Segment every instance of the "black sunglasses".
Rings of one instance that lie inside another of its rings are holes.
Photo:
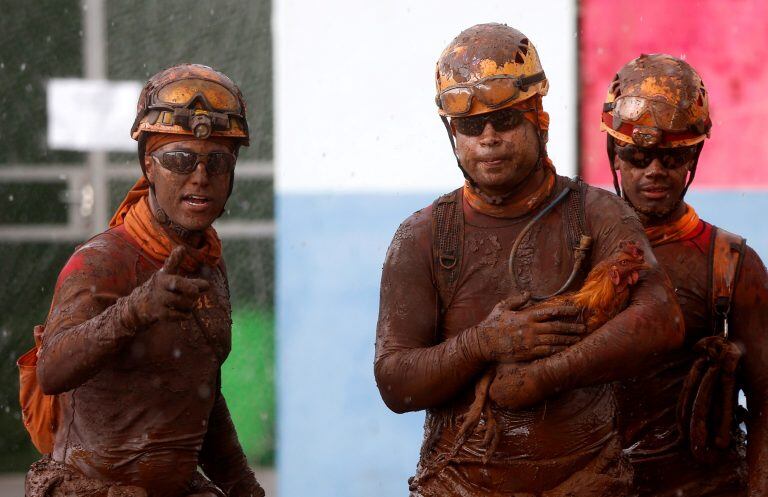
[[[619,158],[637,168],[643,169],[649,166],[652,161],[658,159],[662,166],[667,169],[676,169],[684,166],[694,161],[696,156],[697,145],[686,147],[664,148],[642,148],[631,145],[619,146],[615,146],[616,154]]]
[[[510,130],[514,128],[520,124],[524,118],[524,113],[536,109],[530,109],[520,110],[511,108],[507,108],[484,114],[475,116],[461,117],[455,117],[451,121],[455,126],[457,132],[467,136],[477,136],[481,135],[487,122],[490,122],[493,128],[498,132],[502,132]]]
[[[207,158],[204,162],[207,174],[211,176],[224,174],[233,172],[236,163],[236,159],[235,155],[229,152],[214,152],[206,154],[183,151],[168,151],[160,154],[152,154],[152,157],[156,159],[162,167],[172,172],[179,174],[190,174],[195,170],[198,163],[201,162],[201,158]]]

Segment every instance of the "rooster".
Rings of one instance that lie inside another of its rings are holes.
[[[571,305],[580,310],[578,321],[586,325],[587,334],[599,328],[627,307],[630,295],[630,288],[639,281],[639,271],[651,268],[645,263],[643,251],[635,241],[622,241],[613,255],[595,266],[589,273],[582,287],[577,291],[556,296],[540,302],[524,304],[521,308],[529,309],[544,308],[556,305]],[[481,418],[485,416],[485,437],[483,443],[488,449],[483,457],[483,462],[487,463],[494,451],[499,440],[497,424],[488,402],[488,393],[496,372],[495,366],[488,370],[476,385],[474,401],[463,418],[451,456],[455,456],[460,448],[473,433]]]

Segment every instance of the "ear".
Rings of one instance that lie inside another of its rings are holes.
[[[150,184],[154,184],[155,180],[154,176],[156,163],[154,158],[149,154],[145,154],[144,159],[144,169],[148,180]]]
[[[619,285],[620,281],[620,275],[616,266],[611,266],[609,273],[611,280],[611,282],[615,285]]]

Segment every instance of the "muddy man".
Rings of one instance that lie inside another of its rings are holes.
[[[631,495],[631,469],[622,454],[616,422],[616,399],[610,382],[640,372],[653,356],[679,346],[683,338],[683,319],[665,275],[658,267],[637,216],[619,197],[556,174],[546,150],[549,119],[541,104],[549,86],[534,46],[524,34],[504,24],[481,24],[465,30],[448,45],[436,63],[437,106],[465,179],[465,185],[409,217],[398,229],[388,251],[383,269],[374,372],[382,399],[395,412],[426,410],[425,435],[416,474],[409,482],[411,497],[478,496],[502,497]],[[568,305],[521,307],[526,300],[543,301],[549,296],[580,287],[590,269],[612,255],[624,240],[635,240],[652,268],[644,270],[632,293],[627,309],[587,336],[574,308]],[[490,393],[491,409],[499,430],[499,441],[489,458],[483,429],[476,430],[456,451],[457,435],[479,379],[493,366],[499,371]]]
[[[227,76],[203,65],[185,64],[166,69],[152,77],[141,92],[132,137],[137,140],[143,177],[135,184],[110,222],[110,229],[81,245],[63,268],[56,284],[52,307],[41,338],[37,376],[42,392],[55,396],[56,423],[51,454],[33,465],[26,478],[26,496],[152,497],[213,496],[251,497],[265,495],[245,461],[221,388],[221,366],[231,347],[231,309],[221,243],[211,223],[221,215],[231,191],[239,146],[249,144],[244,102],[239,89]]]
[[[649,361],[640,376],[623,383],[619,391],[620,424],[625,446],[635,470],[636,489],[642,497],[768,496],[768,306],[768,275],[759,257],[741,238],[701,220],[683,198],[695,174],[700,153],[711,128],[708,95],[701,78],[687,62],[664,54],[642,55],[621,68],[609,88],[601,119],[617,191],[637,212],[660,264],[670,277],[684,315],[686,334],[684,347]],[[748,416],[735,416],[738,387],[746,393]],[[738,427],[741,421],[747,422],[746,454],[743,434]]]

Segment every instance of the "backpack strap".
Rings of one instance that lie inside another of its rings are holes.
[[[746,245],[746,239],[720,228],[716,228],[712,246],[711,293],[711,306],[714,322],[714,333],[728,339],[728,318],[730,311],[734,288],[743,262]]]
[[[464,237],[463,196],[463,187],[444,195],[434,201],[432,211],[432,239],[433,273],[440,303],[440,314],[443,314],[451,302],[454,295],[461,267],[461,259]]]

